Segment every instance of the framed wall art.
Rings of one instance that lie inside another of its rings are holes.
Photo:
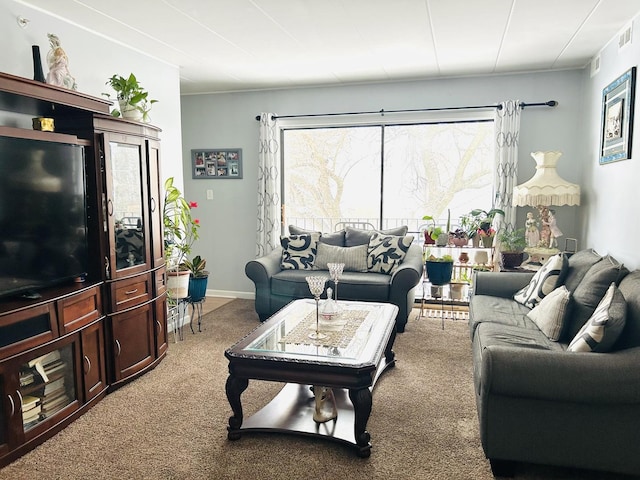
[[[192,179],[242,179],[242,149],[235,148],[222,149],[195,149],[191,150],[192,162]]]
[[[636,66],[627,71],[603,89],[602,100],[602,117],[600,151],[600,165],[631,158],[636,75]]]

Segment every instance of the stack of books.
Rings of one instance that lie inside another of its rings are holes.
[[[32,396],[24,396],[22,399],[22,406],[23,426],[25,430],[32,427],[39,422],[42,409],[41,404],[40,398]]]
[[[65,376],[68,366],[62,357],[59,350],[55,350],[47,354],[36,358],[28,362],[20,373],[20,385],[26,393],[23,398],[23,423],[25,430],[33,426],[44,419],[53,415],[71,402],[70,394],[65,383]],[[74,388],[71,385],[71,396]]]

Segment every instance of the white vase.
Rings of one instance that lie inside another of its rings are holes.
[[[122,118],[138,121],[142,120],[143,116],[143,113],[135,107],[129,104],[123,100],[119,100],[120,110]]]
[[[175,299],[179,299],[188,297],[190,271],[186,270],[187,271],[167,271],[167,288],[169,297]]]
[[[480,251],[475,252],[474,259],[474,263],[478,265],[486,265],[489,261],[489,256],[487,251],[483,250],[478,250]]]

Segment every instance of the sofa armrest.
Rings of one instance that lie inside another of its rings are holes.
[[[606,353],[582,353],[499,346],[487,346],[482,353],[482,379],[481,392],[483,396],[495,395],[577,403],[622,404],[640,404],[640,347]]]
[[[249,261],[245,266],[245,275],[255,283],[255,305],[256,311],[262,321],[266,319],[271,313],[271,302],[270,281],[272,276],[281,271],[282,247],[279,246],[271,252],[261,257]]]
[[[475,274],[473,293],[475,295],[486,295],[506,298],[510,298],[518,291],[529,283],[535,272],[527,272],[523,273],[517,272],[485,272],[479,271]]]
[[[404,290],[409,290],[419,283],[421,276],[422,278],[423,269],[422,252],[421,247],[417,244],[412,244],[409,248],[402,262],[392,275],[391,280],[391,288],[400,288]]]

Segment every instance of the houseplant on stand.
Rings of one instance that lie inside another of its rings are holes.
[[[482,232],[488,232],[492,225],[495,216],[499,214],[504,216],[504,210],[493,208],[488,211],[480,209],[474,209],[467,214],[461,217],[461,225],[464,230],[466,230],[468,235],[472,240],[474,247],[478,247],[481,241],[481,236]]]
[[[182,267],[190,271],[188,291],[188,295],[190,298],[190,302],[194,303],[201,301],[206,296],[206,292],[208,281],[209,272],[205,270],[206,264],[206,260],[197,255],[191,260],[187,260],[182,263]]]
[[[192,217],[192,209],[197,207],[197,202],[187,202],[182,195],[181,191],[173,185],[174,179],[171,177],[166,180],[164,185],[165,193],[163,212],[164,240],[165,244],[165,258],[167,265],[167,286],[170,297],[175,299],[187,297],[190,272],[186,263],[194,242],[199,238],[199,220]]]
[[[113,109],[111,113],[113,116],[125,118],[138,121],[149,122],[149,112],[152,106],[158,100],[148,99],[148,92],[144,90],[132,72],[127,78],[119,75],[113,75],[105,84],[111,86],[116,93],[116,97],[119,103],[119,109]],[[103,96],[110,98],[110,94],[103,92]]]
[[[506,229],[501,230],[498,236],[502,267],[506,269],[514,269],[518,267],[522,264],[524,255],[524,249],[526,246],[526,241],[523,228],[510,230]]]

